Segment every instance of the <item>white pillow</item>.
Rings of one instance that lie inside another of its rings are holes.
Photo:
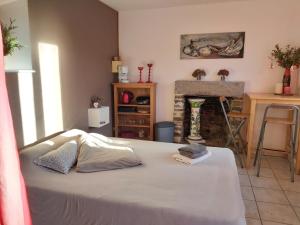
[[[46,167],[62,173],[67,174],[75,163],[77,158],[77,150],[78,146],[76,141],[72,139],[72,141],[67,142],[55,150],[49,152],[44,155],[41,156],[34,160],[34,163],[40,166]]]
[[[99,141],[99,140],[95,141],[93,137],[89,137],[81,146],[80,151],[77,162],[77,166],[76,168],[77,172],[92,172],[110,170],[119,169],[141,165],[142,163],[135,153],[132,148],[123,145],[121,146],[113,145]]]

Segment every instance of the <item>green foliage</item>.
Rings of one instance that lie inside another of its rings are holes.
[[[22,46],[12,32],[18,27],[14,25],[15,21],[15,20],[10,19],[10,21],[8,25],[1,23],[2,36],[3,42],[3,46],[4,56],[8,55],[12,55],[15,50],[18,49],[20,49],[24,46]]]
[[[284,50],[278,46],[280,45],[277,44],[271,54],[273,58],[277,61],[278,65],[284,68],[291,68],[293,65],[298,66],[300,65],[300,48],[292,47],[289,45],[286,46],[285,50]]]

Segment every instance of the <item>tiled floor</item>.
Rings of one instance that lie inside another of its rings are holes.
[[[239,168],[239,172],[242,196],[245,204],[247,225],[284,225],[288,224],[293,225],[300,225],[300,176],[296,176],[295,183],[291,183],[290,178],[289,165],[287,160],[279,157],[264,157],[260,177],[256,177],[256,171],[253,169],[247,171],[247,170]]]

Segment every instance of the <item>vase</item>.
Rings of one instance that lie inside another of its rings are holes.
[[[290,85],[291,87],[291,94],[295,95],[296,94],[298,93],[298,87],[299,79],[298,75],[299,77],[299,72],[298,68],[294,66],[293,68],[292,66],[291,73]]]
[[[193,143],[205,143],[205,140],[201,137],[200,132],[200,114],[201,106],[205,101],[205,99],[188,99],[189,102],[191,106],[191,110],[190,129],[190,134],[187,139],[188,142],[192,144]]]
[[[282,80],[283,86],[283,92],[282,90],[283,95],[289,95],[293,94],[291,92],[291,72],[290,68],[286,68],[285,71],[283,78],[283,82]]]

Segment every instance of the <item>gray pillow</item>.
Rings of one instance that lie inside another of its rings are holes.
[[[87,141],[81,146],[77,162],[77,172],[90,172],[103,171],[123,168],[137,166],[142,164],[141,160],[137,157],[132,148],[124,146],[120,146],[112,145],[105,143],[101,144]]]
[[[76,162],[77,154],[77,146],[78,148],[77,141],[74,140],[67,142],[55,150],[49,152],[44,155],[41,156],[34,160],[34,163],[40,166],[46,167],[62,173],[67,174],[75,163]]]

